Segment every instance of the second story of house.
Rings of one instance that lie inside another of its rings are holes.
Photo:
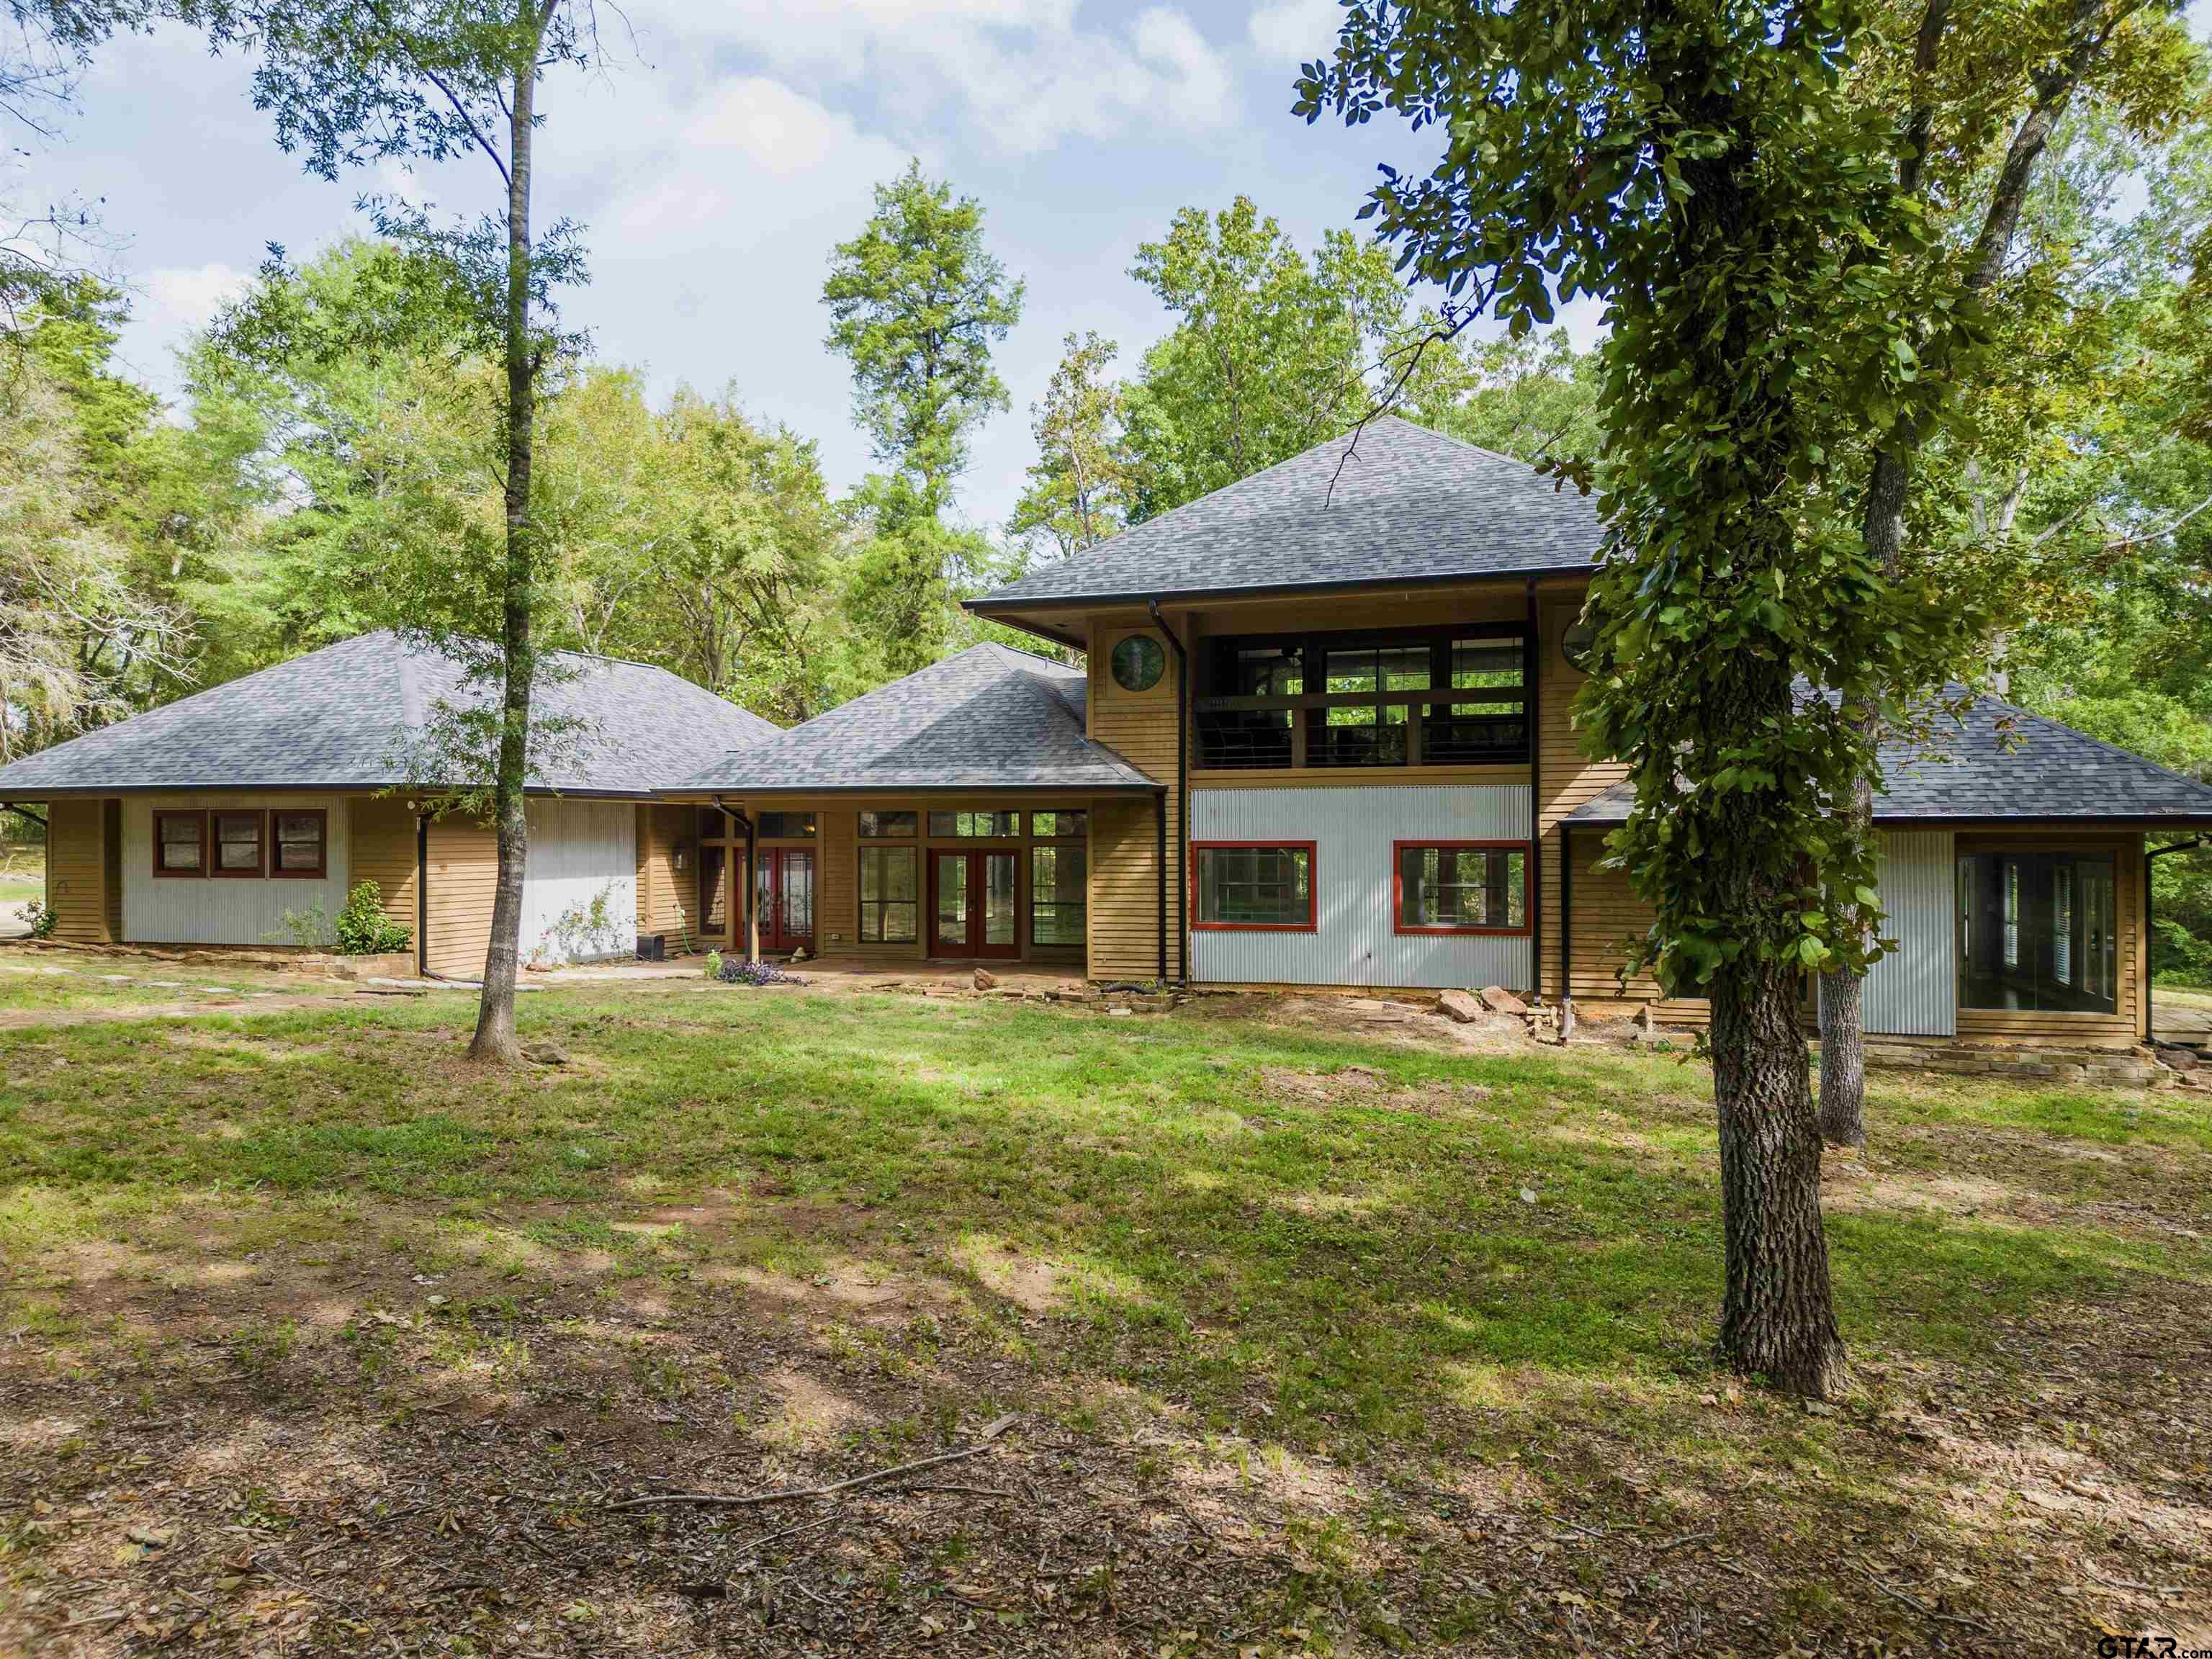
[[[1183,757],[1192,787],[1523,781],[1551,759],[1557,786],[1589,769],[1564,721],[1579,678],[1573,633],[1601,534],[1592,502],[1524,464],[1386,416],[1354,436],[1334,440],[973,602],[976,612],[1087,653],[1090,732],[1162,777],[1176,765],[1176,716],[1188,672],[1189,723]]]

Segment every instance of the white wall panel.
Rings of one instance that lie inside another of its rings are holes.
[[[572,907],[587,909],[604,890],[615,931],[597,945],[583,947],[586,956],[634,954],[636,936],[635,810],[635,803],[539,798],[528,801],[529,847],[525,874],[520,955],[526,963],[536,954],[549,961],[566,960],[562,945],[553,936],[554,923]]]
[[[1952,1036],[1955,1034],[1956,883],[1953,833],[1946,830],[1879,834],[1877,889],[1886,914],[1884,934],[1899,941],[1899,950],[1885,956],[1869,971],[1864,991],[1863,1019],[1866,1031],[1883,1035]]]
[[[1531,985],[1531,941],[1527,937],[1400,935],[1393,932],[1393,842],[1400,841],[1526,840],[1530,830],[1530,791],[1527,785],[1381,786],[1251,789],[1206,787],[1192,791],[1192,837],[1197,841],[1315,842],[1317,929],[1313,933],[1193,931],[1193,975],[1200,981],[1433,988]]]
[[[282,928],[281,917],[287,909],[304,913],[319,898],[325,915],[334,918],[344,904],[349,865],[348,832],[350,815],[342,797],[302,793],[253,795],[205,793],[128,797],[122,800],[123,937],[127,942],[254,945],[293,944],[292,935]],[[249,811],[321,809],[327,812],[326,878],[321,881],[260,878],[157,878],[153,874],[152,815],[156,811]]]

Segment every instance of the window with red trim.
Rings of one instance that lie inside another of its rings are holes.
[[[1398,933],[1520,933],[1528,931],[1527,892],[1528,848],[1523,842],[1400,842],[1394,843],[1394,928]]]
[[[264,874],[266,815],[259,811],[233,812],[221,811],[210,813],[212,859],[210,873],[220,878],[259,878]]]
[[[202,877],[207,869],[207,814],[203,811],[155,811],[153,816],[154,838],[154,874],[158,877]]]
[[[319,879],[327,874],[327,813],[321,809],[307,810],[278,810],[272,812],[271,854],[268,873],[273,878]]]
[[[1315,847],[1312,842],[1283,843],[1194,842],[1193,847],[1193,927],[1200,928],[1244,930],[1315,931],[1317,925]]]

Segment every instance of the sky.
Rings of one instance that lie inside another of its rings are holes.
[[[1160,237],[1180,207],[1221,208],[1246,193],[1309,249],[1326,228],[1351,225],[1382,160],[1421,166],[1435,149],[1395,124],[1308,125],[1289,112],[1297,65],[1333,44],[1338,0],[633,0],[617,16],[602,0],[606,63],[596,74],[553,76],[541,92],[535,211],[541,224],[567,215],[584,226],[592,279],[562,299],[565,321],[590,330],[595,359],[638,368],[656,398],[685,382],[817,441],[832,489],[847,489],[874,465],[852,415],[848,365],[825,349],[821,287],[832,246],[855,234],[872,209],[871,190],[914,158],[985,207],[988,245],[1027,289],[1023,319],[996,354],[1012,404],[978,434],[957,511],[978,526],[1000,524],[1012,509],[1034,451],[1030,420],[1069,331],[1096,330],[1119,343],[1125,372],[1169,319],[1127,273],[1139,243]],[[77,111],[15,161],[34,195],[91,199],[113,245],[106,259],[134,307],[121,349],[128,369],[167,394],[176,390],[175,349],[245,284],[273,242],[301,259],[364,225],[354,203],[363,191],[395,191],[471,215],[493,202],[488,163],[410,177],[389,167],[324,183],[277,149],[270,118],[252,107],[247,62],[211,57],[199,35],[167,28],[111,43],[85,76]],[[1580,344],[1595,337],[1596,309],[1585,302],[1562,314]],[[2195,0],[2197,32],[2212,33],[2212,0]]]

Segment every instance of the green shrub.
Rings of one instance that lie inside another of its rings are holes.
[[[707,957],[705,966],[705,975],[710,980],[720,980],[723,957],[719,951],[710,951]]]
[[[303,910],[285,909],[281,914],[278,927],[262,934],[263,939],[274,942],[288,939],[302,952],[327,953],[337,949],[337,940],[331,921],[319,896]]]
[[[398,952],[406,950],[412,943],[411,929],[392,920],[383,913],[380,884],[372,879],[354,885],[333,926],[338,951],[345,955],[371,955]]]
[[[58,920],[58,913],[41,899],[32,899],[22,907],[21,915],[29,926],[29,936],[35,939],[47,939],[53,936]]]

